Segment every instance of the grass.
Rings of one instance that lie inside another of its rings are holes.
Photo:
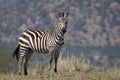
[[[120,78],[119,77],[111,76],[111,74],[106,72],[98,72],[92,71],[87,73],[77,72],[65,72],[61,73],[63,72],[56,73],[50,72],[36,73],[38,74],[31,73],[27,76],[22,75],[24,76],[19,76],[12,73],[5,74],[1,74],[0,76],[0,80],[9,80],[7,79],[12,80],[40,80],[38,79],[45,80],[120,80]]]
[[[120,80],[120,69],[115,67],[116,68],[109,68],[106,70],[104,70],[104,68],[99,70],[91,69],[91,65],[89,61],[87,60],[82,60],[78,58],[77,58],[74,56],[66,58],[61,58],[61,55],[58,62],[58,73],[54,73],[52,68],[49,72],[47,69],[49,67],[45,66],[40,66],[40,65],[37,61],[34,66],[30,67],[29,68],[28,73],[29,71],[29,75],[27,76],[23,76],[25,75],[20,76],[16,74],[16,69],[13,69],[17,67],[14,65],[13,64],[18,64],[8,56],[10,56],[11,55],[4,56],[7,54],[3,54],[5,55],[1,55],[5,57],[3,58],[2,56],[0,59],[0,65],[1,64],[3,65],[3,61],[7,61],[7,63],[11,64],[12,63],[12,66],[7,66],[9,70],[4,70],[7,72],[2,72],[1,70],[0,76],[0,80]],[[0,69],[5,68],[5,64],[4,65],[4,67],[0,68]],[[9,59],[5,59],[6,56]],[[2,62],[1,60],[3,60]]]
[[[0,73],[5,73],[11,71],[11,69],[14,70],[16,70],[16,66],[17,62],[15,59],[13,59],[11,54],[9,53],[0,53]]]

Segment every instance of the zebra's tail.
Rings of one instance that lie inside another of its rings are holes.
[[[19,60],[19,45],[17,45],[17,48],[16,46],[15,50],[12,55],[13,59],[15,56],[18,62]]]

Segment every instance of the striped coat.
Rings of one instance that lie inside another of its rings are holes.
[[[64,12],[61,12],[57,15],[59,15],[59,17],[54,28],[50,30],[27,30],[23,32],[21,36],[20,36],[18,41],[18,45],[15,50],[13,54],[13,57],[17,56],[16,57],[19,62],[19,74],[21,74],[21,70],[23,65],[24,67],[24,75],[27,75],[28,74],[27,69],[27,63],[33,52],[37,52],[41,54],[49,53],[50,56],[49,61],[50,65],[49,70],[51,67],[51,65],[53,58],[54,55],[55,64],[55,68],[54,71],[57,72],[57,62],[60,51],[61,48],[64,43],[64,35],[66,31],[67,27],[67,21],[68,13],[65,14]],[[20,51],[20,54],[17,53]]]

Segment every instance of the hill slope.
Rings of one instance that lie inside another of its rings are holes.
[[[5,46],[6,47],[9,45],[13,46],[13,43],[15,46],[18,37],[24,30],[29,29],[48,29],[53,27],[57,17],[57,13],[61,10],[70,11],[69,22],[68,31],[65,38],[66,39],[65,42],[67,45],[74,46],[80,46],[78,45],[85,46],[105,46],[109,45],[113,46],[120,45],[120,15],[119,17],[120,11],[120,4],[119,0],[75,0],[77,1],[71,0],[60,0],[62,1],[56,0],[49,0],[51,1],[45,0],[30,0],[32,1],[26,0],[22,0],[18,1],[14,0],[0,0],[0,33],[0,46],[1,48]]]

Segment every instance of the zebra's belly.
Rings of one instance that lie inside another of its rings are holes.
[[[33,49],[33,51],[41,54],[45,54],[49,52],[49,50],[47,49],[43,49],[39,48],[41,49]]]

